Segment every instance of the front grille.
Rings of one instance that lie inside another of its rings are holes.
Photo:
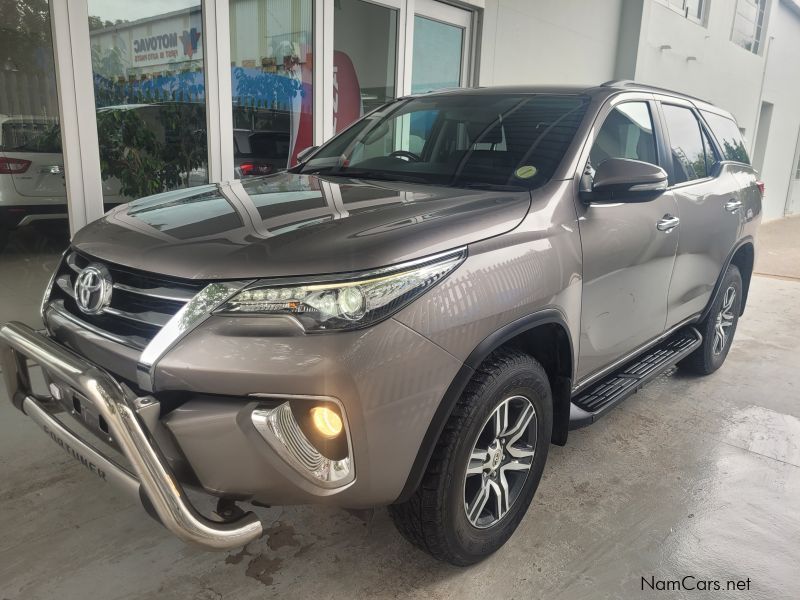
[[[205,286],[203,282],[173,278],[152,274],[97,260],[74,251],[67,254],[57,270],[48,304],[71,320],[99,334],[134,348],[143,349],[162,327],[195,295]],[[113,281],[113,290],[110,303],[100,314],[93,315],[83,312],[76,303],[74,288],[77,275],[92,262],[101,264],[108,270]]]

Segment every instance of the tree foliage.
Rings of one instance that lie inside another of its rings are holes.
[[[205,166],[207,153],[205,135],[205,111],[203,105],[183,103],[160,103],[145,107],[120,107],[99,110],[97,114],[98,135],[100,142],[100,160],[103,179],[116,178],[120,183],[121,195],[136,198],[186,186],[191,171]],[[148,111],[146,118],[143,111]]]

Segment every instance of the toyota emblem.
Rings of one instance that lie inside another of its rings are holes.
[[[108,271],[102,264],[90,264],[80,272],[75,281],[74,290],[75,300],[80,310],[88,314],[99,314],[110,304],[113,287],[113,282]]]

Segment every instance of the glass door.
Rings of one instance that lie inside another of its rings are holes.
[[[365,114],[398,96],[398,60],[401,54],[398,48],[401,18],[401,4],[395,0],[386,0],[382,2],[361,0],[339,0],[334,4],[333,43],[333,132],[338,133]]]
[[[469,77],[472,24],[473,13],[435,0],[417,0],[415,4],[413,35],[413,53],[411,79],[411,93],[422,93],[439,89],[470,85]]]
[[[6,10],[0,20],[0,282],[0,323],[12,320],[20,320],[34,327],[42,327],[38,312],[42,294],[48,280],[69,240],[68,214],[63,159],[49,2],[41,0],[19,0],[15,3],[5,3]]]
[[[134,3],[117,0],[88,0],[88,19],[99,151],[105,209],[126,201],[161,192],[208,183],[208,161],[203,17],[200,0],[162,0],[156,3]]]

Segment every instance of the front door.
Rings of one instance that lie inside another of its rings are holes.
[[[657,229],[658,222],[675,215],[678,208],[672,194],[668,192],[646,202],[588,203],[580,199],[576,200],[583,256],[583,287],[578,372],[578,381],[588,377],[661,334],[665,328],[668,292],[678,240],[677,228],[664,231]],[[636,100],[618,100],[605,108],[596,122],[603,125],[595,130],[584,172],[590,176],[603,161],[610,158],[625,158],[660,164],[653,114],[656,105],[646,97]]]

